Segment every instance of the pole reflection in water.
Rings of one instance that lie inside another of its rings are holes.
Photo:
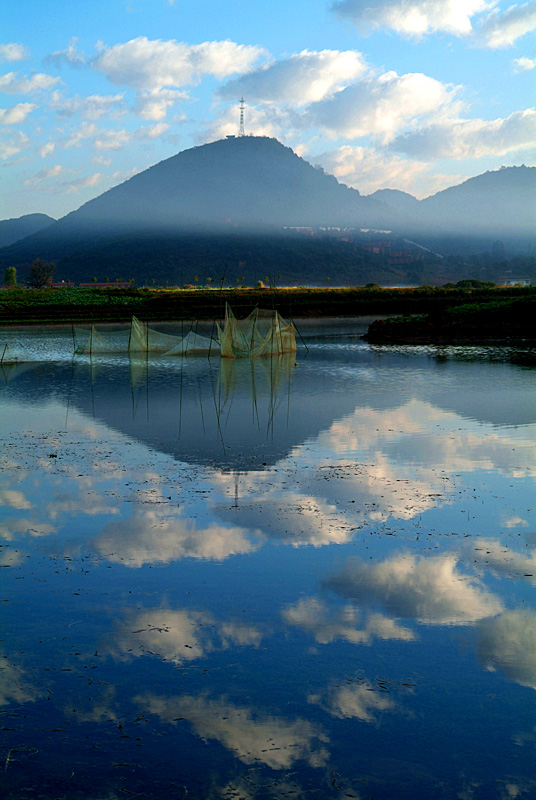
[[[536,621],[534,590],[536,578],[534,361],[526,351],[518,364],[513,352],[488,349],[372,348],[348,335],[316,337],[307,331],[309,356],[241,361],[114,357],[68,360],[60,349],[45,361],[1,366],[0,425],[2,444],[0,523],[3,632],[0,701],[5,798],[119,798],[124,796],[216,798],[346,797],[369,798],[529,798],[535,793]]]

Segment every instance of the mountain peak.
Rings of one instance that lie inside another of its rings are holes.
[[[374,200],[365,202],[358,192],[339,183],[336,178],[313,166],[277,140],[269,137],[246,136],[222,139],[183,151],[149,168],[87,203],[64,219],[70,224],[87,222],[140,227],[196,229],[227,225],[259,229],[288,226],[344,225],[348,226],[371,225],[373,213],[381,215],[381,209]]]

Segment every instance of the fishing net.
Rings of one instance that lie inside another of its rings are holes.
[[[262,356],[270,356],[296,352],[296,331],[292,322],[286,322],[276,310],[255,309],[249,316],[242,320],[237,320],[228,304],[223,327],[218,326],[218,337],[221,349],[221,356],[229,358],[242,358]]]

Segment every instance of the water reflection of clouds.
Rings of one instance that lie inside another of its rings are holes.
[[[467,552],[477,563],[499,574],[525,578],[532,582],[536,582],[536,549],[527,549],[523,553],[512,549],[499,539],[489,539],[481,537],[475,540]]]
[[[382,452],[391,459],[402,462],[432,466],[446,463],[451,471],[472,471],[477,468],[498,469],[514,476],[536,475],[536,425],[527,425],[520,429],[502,428],[463,419],[459,415],[439,408],[423,401],[413,399],[403,405],[387,411],[366,407],[359,407],[351,414],[334,422],[328,431],[320,434],[318,442],[340,455],[361,452]]]
[[[1,657],[2,668],[0,670],[0,706],[5,706],[14,703],[20,704],[34,701],[40,698],[44,693],[36,688],[30,681],[25,670],[10,659],[6,657]]]
[[[33,524],[34,536],[54,533],[64,519],[81,514],[90,516],[123,514],[125,499],[135,499],[133,518],[108,523],[94,541],[100,553],[114,561],[138,567],[155,560],[163,564],[186,557],[221,560],[237,553],[250,553],[261,545],[263,535],[297,546],[350,543],[357,528],[394,519],[412,520],[437,507],[455,502],[458,497],[451,474],[480,467],[499,469],[513,475],[528,475],[536,462],[536,443],[528,440],[526,430],[494,429],[476,422],[465,423],[465,429],[460,432],[460,417],[421,401],[415,399],[388,411],[362,407],[334,423],[314,440],[298,445],[272,469],[239,474],[239,508],[222,504],[221,499],[234,497],[236,476],[231,472],[177,464],[153,451],[147,464],[147,449],[97,423],[91,423],[79,412],[71,413],[69,432],[32,437],[18,464],[12,464],[8,475],[20,485],[9,487],[0,498],[6,507],[25,512],[34,507],[42,494],[39,525]],[[33,468],[31,494],[19,483],[28,466]],[[182,505],[176,514],[166,499],[172,493]],[[202,504],[207,522],[194,521]],[[24,532],[21,527],[11,527],[10,537]]]
[[[253,494],[259,487],[254,488],[255,476],[247,476],[243,482],[241,476],[241,492],[247,496],[247,500],[240,503],[239,508],[221,506],[216,511],[221,518],[240,522],[247,529],[262,529],[263,535],[297,546],[306,545],[319,546],[336,543],[340,544],[350,541],[352,537],[352,528],[350,519],[335,505],[313,495],[300,494],[284,488],[285,479],[276,477],[267,493],[257,497]],[[222,475],[222,482],[227,479]]]
[[[0,538],[8,541],[12,541],[18,538],[22,534],[27,534],[33,537],[38,537],[47,536],[55,533],[56,528],[50,524],[39,521],[34,518],[16,518],[6,518],[0,522]]]
[[[23,492],[19,490],[7,489],[0,489],[0,506],[7,506],[7,507],[19,510],[28,510],[34,507],[34,504],[29,500],[27,498]]]
[[[483,621],[479,627],[478,656],[484,667],[490,670],[500,669],[508,678],[524,686],[536,689],[536,612],[527,610],[513,610],[504,613],[496,618]]]
[[[351,643],[369,645],[376,639],[409,641],[416,638],[415,634],[392,619],[380,613],[374,613],[366,614],[353,606],[347,605],[342,608],[334,608],[315,597],[301,598],[296,604],[285,607],[282,611],[282,615],[285,621],[313,635],[316,641],[321,644],[327,644],[339,639],[345,640]]]
[[[310,703],[320,705],[332,715],[339,718],[355,718],[368,723],[374,723],[378,721],[378,716],[387,711],[393,712],[396,707],[395,701],[384,692],[379,690],[367,681],[361,683],[343,686],[332,686],[327,692],[326,696],[318,695],[310,695],[308,699]]]
[[[458,565],[459,559],[455,554],[425,557],[402,553],[375,564],[365,563],[356,558],[348,561],[338,572],[331,575],[324,581],[324,585],[342,597],[364,603],[380,604],[395,617],[412,618],[421,623],[438,625],[453,624],[469,624],[500,613],[503,609],[502,601],[486,589],[477,578],[461,572]]]
[[[259,712],[252,708],[237,705],[225,697],[211,699],[208,695],[165,697],[148,694],[135,698],[149,713],[157,715],[164,723],[175,724],[178,717],[188,720],[199,737],[205,741],[215,740],[234,753],[236,758],[248,765],[261,763],[274,770],[287,769],[298,761],[305,761],[312,767],[323,767],[330,755],[324,745],[330,740],[319,726],[301,718],[290,720]]]
[[[133,517],[115,522],[108,523],[100,534],[93,542],[96,549],[111,562],[122,563],[131,567],[140,567],[148,563],[167,563],[184,558],[223,560],[232,555],[252,552],[259,546],[247,537],[246,533],[256,533],[236,526],[231,528],[217,523],[201,525],[191,518],[181,509],[163,514],[150,508],[135,507]]]
[[[126,614],[123,620],[117,622],[113,642],[101,649],[117,660],[127,660],[147,654],[155,655],[176,665],[201,658],[210,652],[227,649],[238,646],[247,646],[258,647],[262,639],[262,633],[253,625],[246,625],[233,621],[218,622],[211,614],[200,611],[170,608],[164,605],[137,613],[133,612]]]

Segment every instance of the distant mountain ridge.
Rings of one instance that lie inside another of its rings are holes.
[[[25,270],[36,257],[57,261],[59,277],[82,280],[120,270],[123,277],[145,281],[156,275],[176,284],[179,275],[191,282],[194,274],[212,269],[217,250],[262,272],[263,252],[271,251],[270,269],[307,276],[307,259],[315,248],[299,246],[288,238],[288,229],[352,228],[358,237],[346,247],[322,240],[323,234],[314,237],[322,272],[327,270],[331,259],[342,259],[345,275],[354,263],[363,266],[366,259],[355,250],[360,229],[375,229],[382,238],[387,230],[425,245],[436,252],[452,252],[457,239],[468,252],[476,252],[500,237],[523,237],[523,248],[535,230],[536,167],[510,167],[478,176],[420,201],[403,191],[384,189],[366,197],[304,160],[274,138],[249,136],[228,138],[185,150],[155,165],[88,202],[56,222],[0,250],[0,267],[13,265]],[[227,257],[217,255],[218,269],[222,271]],[[310,283],[320,279],[311,267]],[[264,243],[256,249],[255,236]]]
[[[15,218],[0,221],[0,248],[6,247],[16,242],[53,224],[56,220],[46,214],[34,213]]]
[[[445,189],[420,201],[410,194],[398,190],[386,189],[376,191],[370,197],[382,202],[397,211],[415,215],[416,229],[424,230],[434,227],[438,230],[479,233],[491,233],[509,236],[516,233],[534,233],[536,229],[536,167],[521,165],[487,172],[469,179],[460,184]]]

